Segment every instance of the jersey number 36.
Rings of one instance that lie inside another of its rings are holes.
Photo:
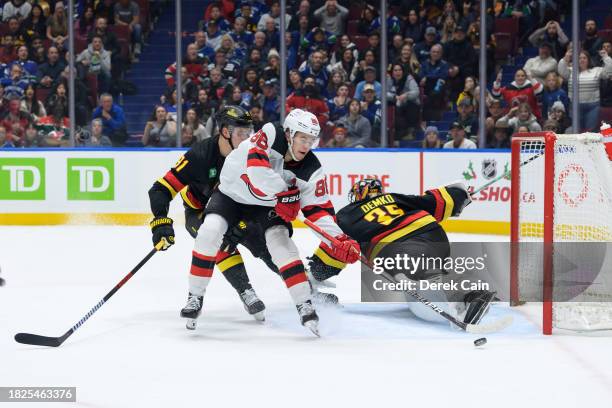
[[[405,214],[404,211],[395,204],[391,204],[376,208],[368,212],[364,217],[365,220],[371,222],[376,222],[383,225],[389,225],[396,219],[401,216]]]

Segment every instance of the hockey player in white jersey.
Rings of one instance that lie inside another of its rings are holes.
[[[302,324],[318,335],[318,317],[312,303],[310,286],[297,247],[290,237],[291,224],[301,209],[306,217],[338,239],[335,245],[322,238],[330,248],[335,259],[345,263],[355,263],[359,258],[359,244],[347,237],[336,224],[334,208],[328,196],[324,175],[319,161],[311,150],[318,145],[320,128],[316,117],[311,113],[297,109],[288,114],[281,128],[269,123],[242,144],[227,157],[221,173],[219,187],[212,195],[206,207],[205,218],[195,242],[194,257],[198,267],[212,270],[216,253],[220,248],[224,233],[242,219],[258,223],[263,229],[267,247],[273,262],[277,267],[296,305]],[[190,295],[198,297],[197,307],[201,308],[201,301],[211,277],[201,277],[190,279]]]

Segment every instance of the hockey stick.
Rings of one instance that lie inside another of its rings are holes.
[[[442,317],[462,330],[474,334],[482,334],[496,332],[502,330],[510,325],[513,320],[512,316],[508,315],[494,322],[487,324],[477,324],[479,325],[470,324],[460,321],[415,291],[405,290],[405,292],[421,303],[428,307]],[[305,218],[302,220],[307,226],[327,239],[335,245],[339,243],[337,239],[309,220]],[[372,265],[364,255],[360,253],[360,261],[364,264],[373,269]],[[390,282],[395,283],[397,282],[383,273],[383,277]]]
[[[122,280],[116,284],[114,288],[104,296],[104,298],[98,303],[77,323],[63,335],[59,337],[49,337],[26,333],[19,333],[15,335],[15,339],[18,343],[52,347],[58,347],[81,326],[101,307],[128,281],[132,278],[141,267],[146,264],[153,255],[160,250],[164,243],[160,241]]]
[[[511,170],[508,170],[499,176],[493,179],[471,192],[470,191],[470,195],[473,196],[483,190],[502,179],[511,174]],[[521,167],[540,157],[544,155],[544,150],[541,150],[539,153],[520,163],[520,167]]]

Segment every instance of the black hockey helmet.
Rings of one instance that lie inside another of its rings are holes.
[[[384,193],[384,188],[380,180],[373,178],[367,178],[359,181],[354,184],[348,194],[348,198],[350,203],[358,202],[367,198],[376,196],[380,195]]]
[[[236,127],[244,127],[249,128],[253,126],[253,121],[251,116],[249,112],[243,108],[239,106],[235,105],[226,105],[216,114],[215,119],[220,130],[225,126]]]

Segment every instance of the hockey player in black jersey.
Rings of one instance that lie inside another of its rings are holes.
[[[162,177],[156,181],[149,191],[150,204],[154,218],[151,223],[154,245],[163,240],[165,250],[174,243],[173,220],[168,215],[170,201],[179,193],[184,201],[186,216],[186,226],[189,233],[195,237],[203,215],[203,210],[218,182],[220,173],[225,161],[225,157],[252,133],[252,119],[248,112],[237,106],[226,106],[215,117],[220,130],[220,134],[197,143],[179,159],[175,166]],[[238,293],[246,310],[258,320],[263,320],[264,304],[257,296],[250,283],[240,254],[237,250],[230,253],[219,251],[214,262]],[[181,312],[181,316],[189,319],[187,327],[191,329],[195,328],[195,321],[201,310],[201,297],[189,296],[187,305]],[[198,280],[208,275],[210,270],[197,267],[202,262],[194,253],[190,273],[190,280]]]
[[[338,211],[337,216],[338,224],[345,233],[360,243],[362,252],[370,261],[377,257],[393,258],[400,252],[416,258],[420,257],[445,259],[450,256],[450,247],[447,235],[439,223],[451,216],[459,216],[464,208],[472,201],[465,185],[460,182],[428,191],[423,195],[407,195],[395,193],[385,193],[381,182],[376,179],[364,179],[354,184],[349,193],[350,204]],[[438,290],[420,294],[428,299],[437,303],[440,307],[456,314],[465,312],[464,321],[476,325],[485,314],[495,293],[484,291],[471,291],[463,297],[464,304],[449,306],[444,291]],[[449,272],[442,269],[427,269],[422,267],[407,274],[403,271],[388,270],[388,273],[397,281],[408,280],[439,280]],[[412,312],[420,318],[433,321],[443,321],[438,315],[420,303],[412,301],[408,303]]]

